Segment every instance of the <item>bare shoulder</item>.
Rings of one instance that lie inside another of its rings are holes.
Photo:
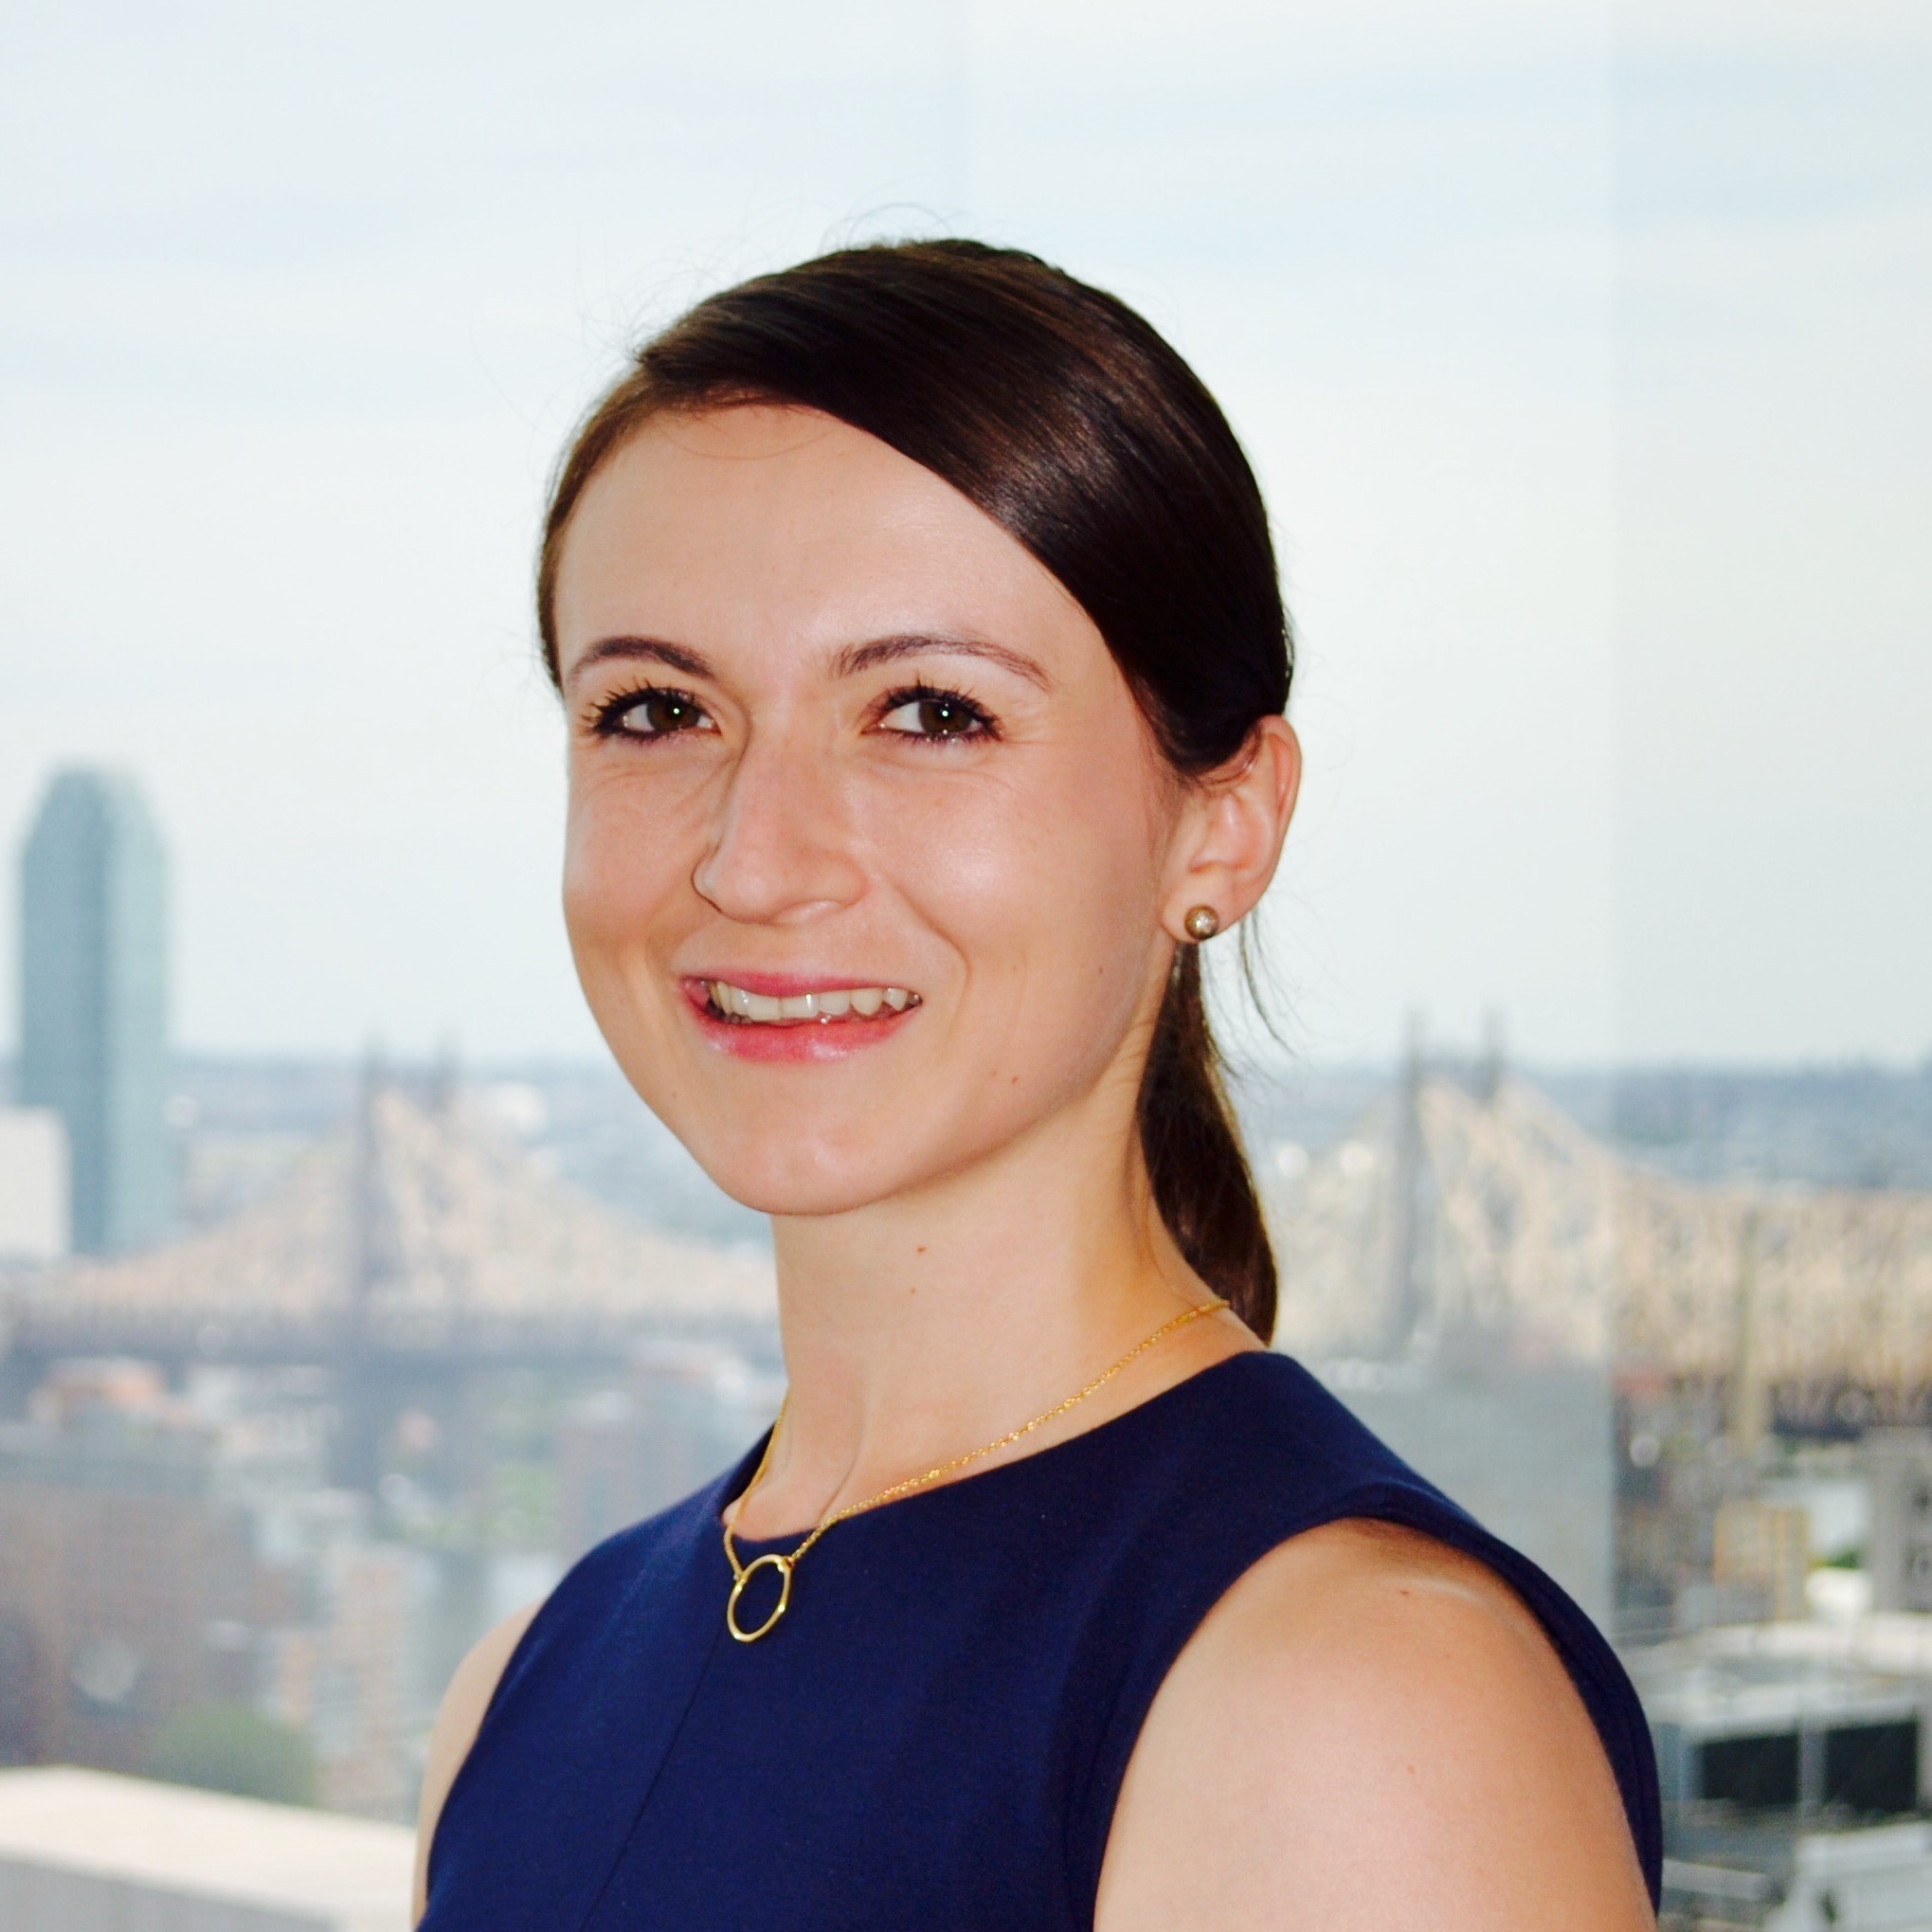
[[[1588,1714],[1539,1623],[1493,1571],[1429,1537],[1392,1526],[1348,1520],[1291,1539],[1256,1564],[1222,1598],[1177,1660],[1149,1711],[1120,1795],[1100,1889],[1097,1932],[1258,1932],[1319,1926],[1323,1932],[1462,1932],[1479,1927],[1562,1925],[1582,1932],[1635,1932],[1653,1923],[1614,1778]]]
[[[487,1632],[461,1660],[443,1696],[430,1736],[419,1808],[411,1923],[420,1920],[426,1908],[428,1852],[444,1802],[476,1737],[504,1669],[542,1603],[538,1600],[515,1612]]]

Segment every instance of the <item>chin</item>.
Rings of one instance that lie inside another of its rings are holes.
[[[889,1049],[890,1068],[875,1051],[822,1065],[806,1059],[767,1064],[727,1057],[691,1039],[687,1017],[674,1012],[662,1022],[639,1027],[633,1014],[607,1015],[633,1024],[604,1024],[605,1038],[634,1090],[725,1195],[754,1212],[779,1217],[823,1217],[865,1207],[919,1184],[946,1162],[943,1105],[908,1106],[908,1092],[930,1092],[935,1068],[912,1069]]]
[[[916,1184],[920,1175],[907,1160],[903,1140],[895,1150],[883,1144],[885,1136],[867,1136],[875,1145],[853,1147],[827,1158],[824,1139],[803,1129],[781,1135],[768,1129],[755,1134],[685,1135],[675,1123],[673,1128],[718,1188],[743,1206],[777,1218],[813,1218],[838,1215],[865,1207]]]
[[[1023,1135],[1062,1102],[1091,1083],[1104,1063],[1086,1056],[1055,1078],[1045,1068],[1024,1086],[995,1079],[1000,1068],[990,1060],[965,1067],[910,1040],[819,1064],[806,1060],[771,1064],[725,1056],[693,1038],[683,1014],[664,1016],[671,1023],[641,1024],[621,1010],[607,1016],[634,1023],[605,1026],[605,1036],[635,1091],[724,1194],[753,1212],[783,1219],[819,1219],[855,1212],[940,1183]]]

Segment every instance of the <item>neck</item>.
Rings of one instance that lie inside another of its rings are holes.
[[[1092,1135],[1060,1116],[972,1167],[914,1192],[844,1215],[775,1221],[781,1321],[790,1388],[784,1425],[755,1498],[748,1499],[738,1526],[751,1536],[778,1535],[999,1437],[1074,1394],[1176,1314],[1213,1296],[1187,1266],[1157,1213],[1135,1135]],[[1020,1454],[1092,1425],[1253,1341],[1226,1315],[1187,1325],[1133,1363],[1107,1387],[1006,1454]]]

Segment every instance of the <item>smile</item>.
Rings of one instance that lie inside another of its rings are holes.
[[[701,982],[709,1009],[715,1018],[743,1024],[775,1026],[861,1022],[897,1015],[920,1003],[920,995],[897,986],[867,986],[834,988],[780,996],[757,993],[721,980]]]

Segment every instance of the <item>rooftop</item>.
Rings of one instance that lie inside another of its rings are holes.
[[[316,1932],[406,1932],[414,1847],[407,1828],[70,1767],[0,1770],[0,1905],[9,1900],[9,1873],[56,1874],[85,1884],[87,1904],[104,1907],[111,1893],[156,1893],[256,1908],[266,1922]]]
[[[1833,1623],[1792,1622],[1714,1627],[1630,1653],[1626,1658],[1653,1722],[1675,1723],[1706,1735],[1744,1734],[1802,1724],[1881,1723],[1914,1714],[1924,1705],[1932,1681],[1932,1616],[1881,1612]]]

